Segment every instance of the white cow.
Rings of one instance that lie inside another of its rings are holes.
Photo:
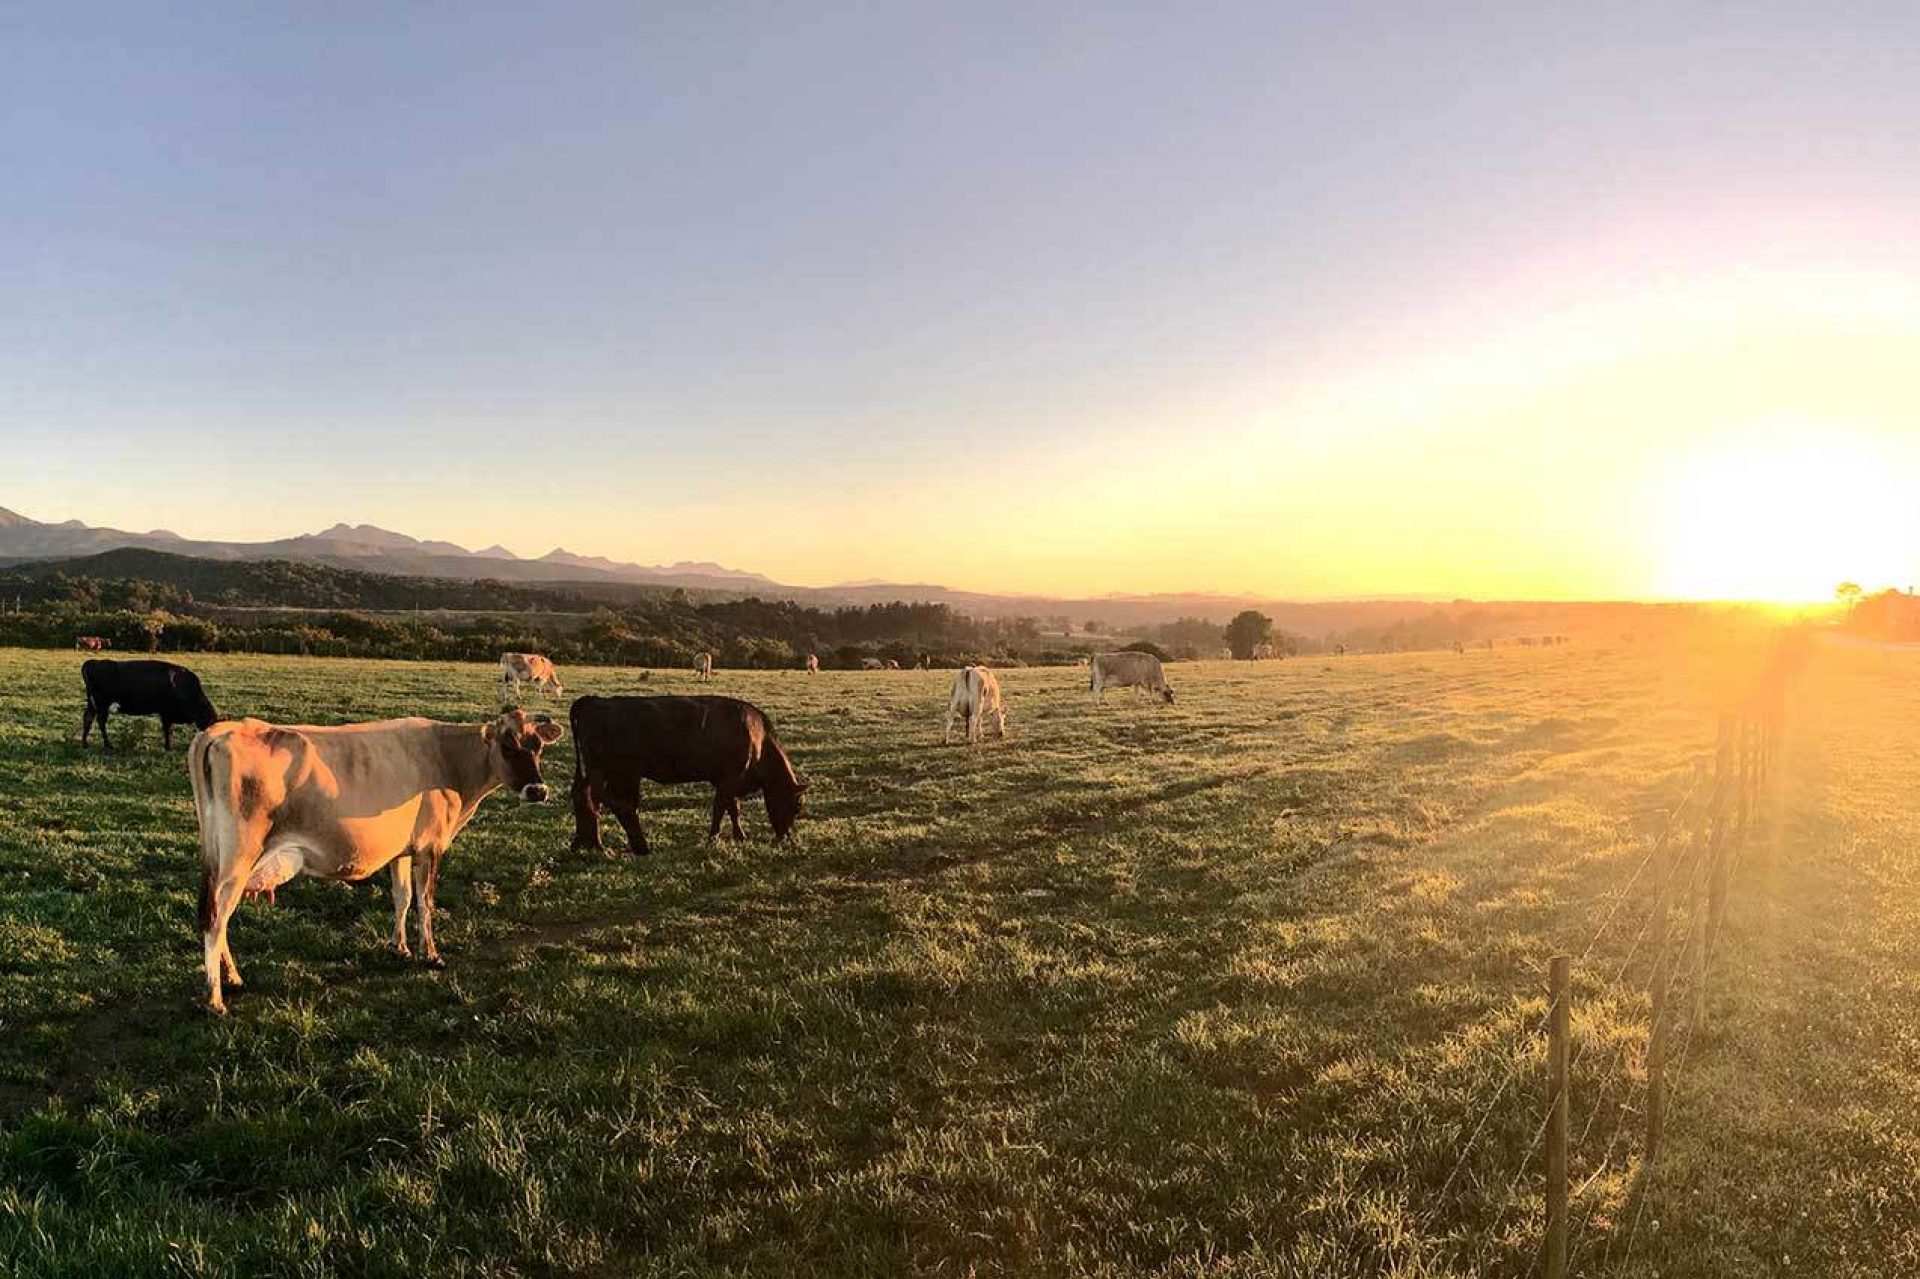
[[[975,665],[963,667],[956,674],[952,690],[943,740],[950,742],[956,714],[962,718],[964,739],[971,743],[983,740],[986,716],[991,715],[995,718],[998,736],[1003,739],[1006,735],[1004,702],[997,679],[988,667]]]
[[[713,665],[712,653],[704,651],[696,655],[693,670],[699,680],[706,681],[712,679]]]
[[[1090,669],[1090,690],[1098,700],[1103,700],[1105,689],[1112,687],[1134,687],[1156,693],[1167,703],[1174,702],[1174,694],[1165,681],[1163,668],[1159,659],[1151,654],[1132,650],[1097,654],[1092,659]]]
[[[816,654],[808,653],[806,660],[805,669],[808,674],[817,674],[820,669],[820,665],[819,660]]]
[[[564,688],[550,659],[537,653],[505,652],[500,659],[503,698],[517,705],[520,695],[520,685],[524,682],[532,682],[539,691],[556,699],[564,695]]]

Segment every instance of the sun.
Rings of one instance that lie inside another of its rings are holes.
[[[1836,584],[1849,579],[1870,587],[1907,586],[1920,562],[1920,521],[1912,462],[1874,440],[1828,429],[1800,427],[1747,433],[1700,453],[1675,471],[1667,490],[1662,594],[1680,598],[1804,603],[1831,600]]]

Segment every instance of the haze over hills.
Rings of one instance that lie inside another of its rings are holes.
[[[73,521],[41,523],[0,507],[0,562],[32,562],[73,575],[113,576],[126,570],[114,555],[92,564],[89,558],[128,548],[223,562],[287,560],[388,575],[473,581],[488,579],[525,585],[626,586],[689,590],[723,596],[790,600],[814,607],[859,606],[899,601],[944,603],[978,618],[1064,617],[1081,629],[1091,620],[1116,628],[1150,625],[1190,616],[1220,622],[1245,607],[1259,607],[1285,629],[1314,636],[1362,626],[1381,625],[1431,612],[1436,602],[1415,598],[1332,601],[1289,601],[1234,593],[1194,592],[1067,597],[964,591],[930,583],[901,583],[869,578],[820,588],[785,585],[762,575],[707,562],[642,565],[556,548],[535,559],[522,558],[496,544],[475,552],[446,541],[425,541],[374,525],[339,523],[318,532],[268,542],[234,542],[186,539],[164,529],[137,533]]]

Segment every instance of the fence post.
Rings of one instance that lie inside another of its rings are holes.
[[[1732,715],[1722,715],[1719,722],[1711,821],[1709,888],[1708,939],[1710,946],[1716,942],[1723,918],[1727,888],[1728,820],[1735,784],[1734,732]]]
[[[1754,764],[1753,733],[1753,717],[1750,709],[1742,713],[1740,728],[1740,782],[1738,821],[1738,849],[1744,854],[1747,842],[1752,814],[1756,772]]]
[[[1550,968],[1549,1071],[1550,1109],[1546,1141],[1547,1171],[1546,1198],[1547,1214],[1546,1279],[1565,1279],[1567,1271],[1568,1147],[1569,1119],[1568,1094],[1570,957],[1562,955],[1552,957]]]
[[[1663,1133],[1665,1101],[1665,1001],[1669,967],[1668,940],[1674,861],[1664,832],[1656,844],[1653,854],[1657,892],[1650,933],[1656,949],[1650,985],[1651,1010],[1647,1064],[1648,1072],[1648,1098],[1645,1159],[1650,1164],[1656,1156]]]
[[[1690,853],[1689,898],[1690,922],[1688,931],[1691,953],[1691,1023],[1697,1031],[1703,1022],[1707,941],[1705,921],[1708,845],[1708,818],[1710,798],[1706,788],[1706,761],[1703,755],[1694,759],[1693,806]]]

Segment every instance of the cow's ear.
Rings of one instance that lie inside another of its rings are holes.
[[[538,738],[544,743],[550,745],[562,739],[566,732],[562,725],[549,719],[536,725],[533,731]]]
[[[495,725],[491,722],[483,725],[481,729],[481,734],[483,742],[492,745],[496,735]]]

